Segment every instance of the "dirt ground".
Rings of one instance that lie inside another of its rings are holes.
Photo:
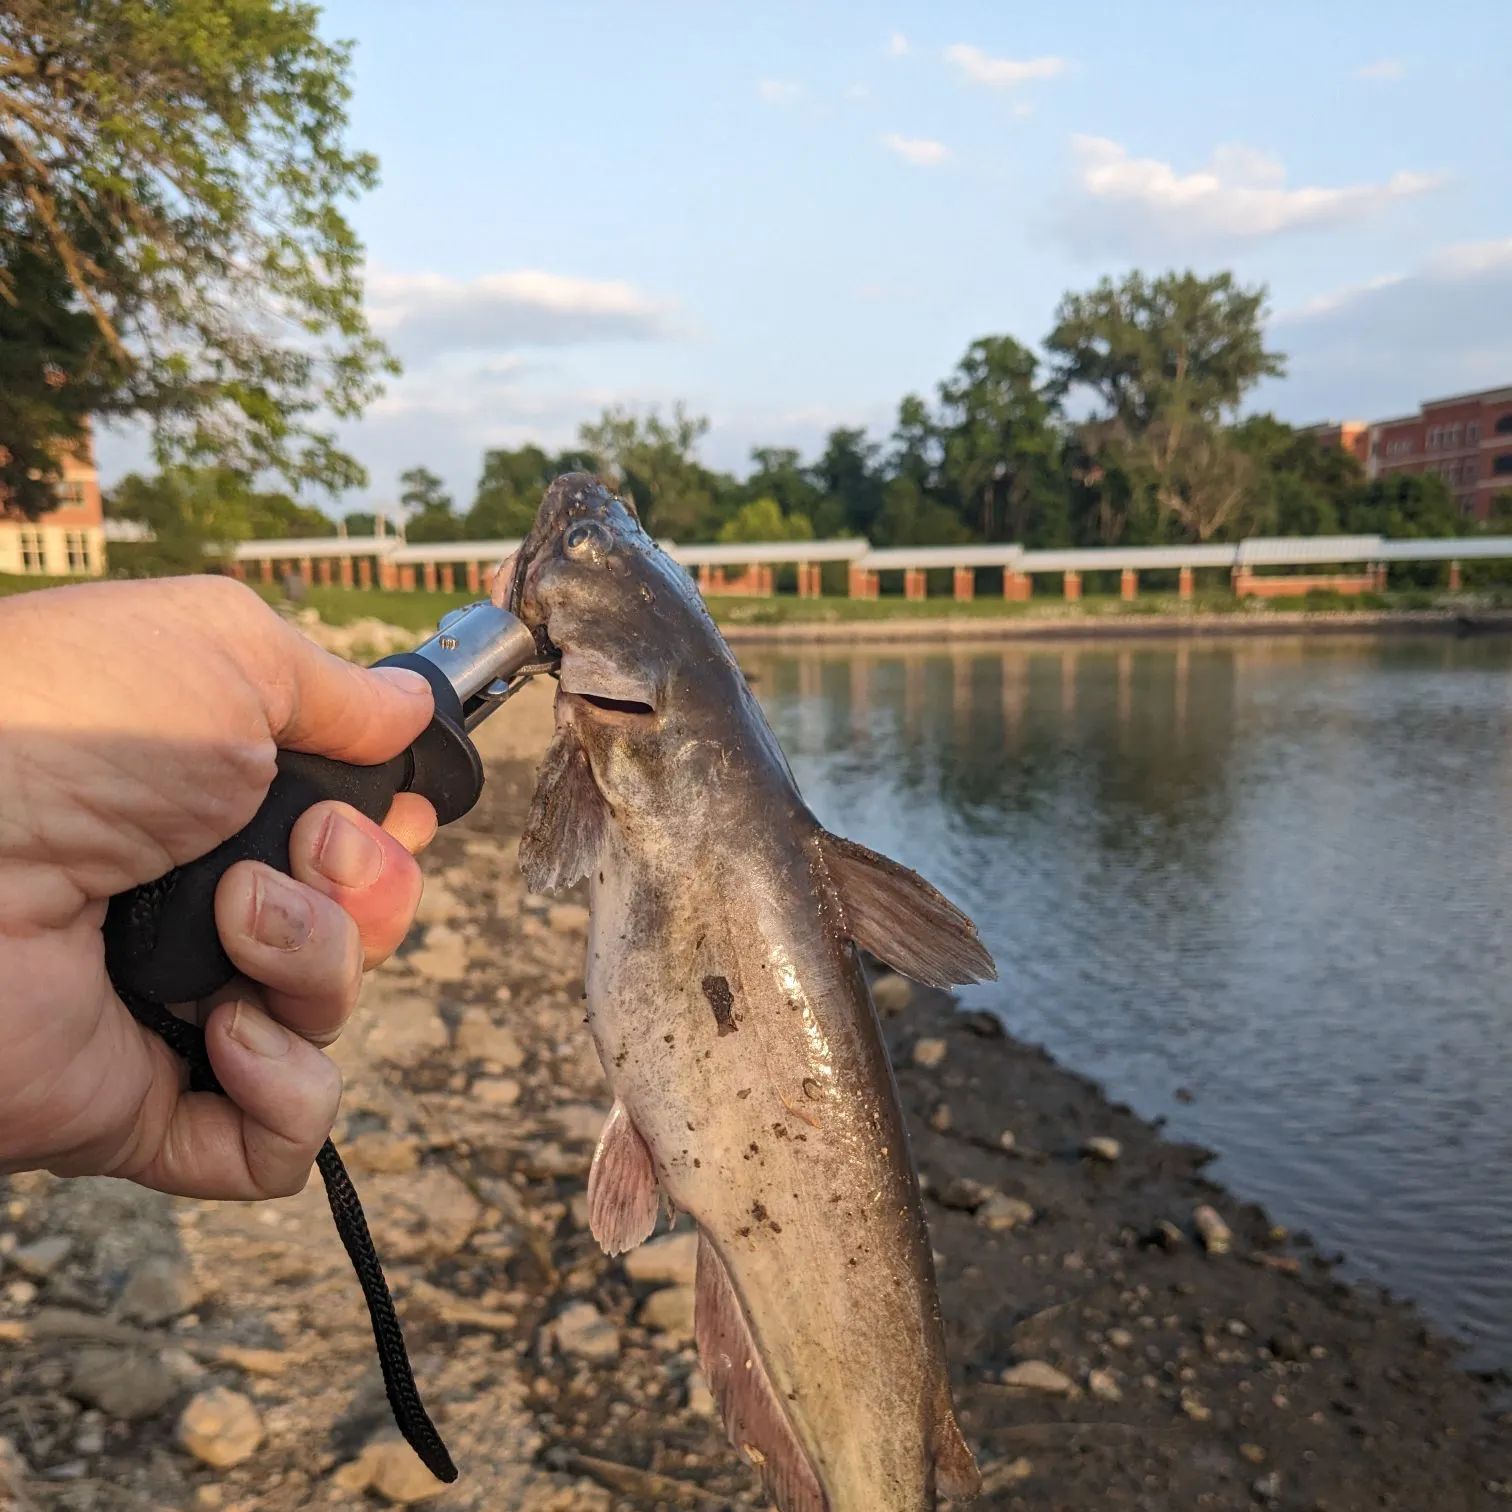
[[[398,959],[372,977],[357,1024],[336,1050],[349,1086],[337,1137],[361,1192],[404,1319],[420,1385],[463,1474],[450,1489],[431,1481],[392,1432],[359,1294],[316,1183],[298,1198],[255,1207],[174,1201],[116,1183],[20,1176],[0,1185],[0,1503],[35,1509],[196,1509],[273,1512],[423,1501],[433,1508],[567,1512],[763,1506],[751,1475],[726,1446],[691,1348],[691,1255],[676,1241],[611,1262],[586,1232],[585,1174],[608,1099],[581,1017],[584,908],[525,894],[514,861],[546,709],[533,693],[486,728],[491,777],[483,804],[433,846],[421,919]],[[888,977],[878,994],[927,1196],[963,1429],[983,1464],[988,1508],[1461,1512],[1512,1501],[1512,1432],[1488,1385],[1468,1377],[1410,1307],[1337,1282],[1324,1258],[1273,1231],[1264,1215],[1202,1179],[1206,1152],[1175,1144],[991,1020]],[[1196,1232],[1204,1205],[1224,1220],[1230,1242],[1207,1247]]]

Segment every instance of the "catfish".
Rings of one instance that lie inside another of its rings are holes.
[[[588,882],[587,1021],[614,1100],[587,1178],[591,1230],[606,1254],[623,1254],[653,1234],[662,1201],[698,1225],[695,1331],[698,1358],[733,1446],[755,1469],[779,1512],[920,1512],[978,1491],[981,1478],[954,1415],[932,1252],[900,1101],[860,958],[863,950],[919,982],[940,987],[994,978],[994,965],[968,917],[910,869],[823,828],[804,803],[782,750],[691,579],[642,529],[633,506],[589,474],[561,476],[547,491],[530,534],[495,579],[495,592],[560,658],[554,737],[544,758],[518,855],[527,885],[540,892]]]

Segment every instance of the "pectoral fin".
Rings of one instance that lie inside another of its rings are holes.
[[[596,862],[610,811],[594,779],[587,754],[576,734],[568,727],[558,731],[539,767],[536,789],[519,846],[519,864],[527,885],[536,893],[567,888],[587,874]]]
[[[935,987],[996,979],[996,970],[970,919],[917,873],[857,843],[821,831],[820,844],[825,865],[842,902],[847,932],[856,944],[906,976]]]
[[[608,1116],[590,1167],[587,1189],[590,1231],[607,1255],[617,1255],[638,1246],[653,1233],[659,1212],[658,1184],[651,1154],[622,1103],[617,1100]]]
[[[963,1437],[948,1401],[948,1391],[947,1400],[936,1423],[932,1446],[935,1460],[936,1488],[941,1495],[953,1500],[968,1500],[978,1495],[981,1489],[981,1475],[971,1451]]]
[[[751,1336],[744,1311],[725,1266],[706,1235],[700,1230],[696,1272],[695,1335],[701,1367],[733,1445],[758,1471],[767,1494],[781,1512],[828,1512],[829,1504],[810,1461],[797,1440]]]

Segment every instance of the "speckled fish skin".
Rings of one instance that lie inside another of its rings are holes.
[[[593,1231],[611,1254],[641,1241],[654,1223],[658,1190],[700,1228],[697,1329],[700,1355],[731,1436],[783,1512],[925,1512],[941,1493],[971,1495],[978,1477],[953,1415],[931,1249],[898,1097],[856,948],[870,904],[846,896],[857,866],[890,867],[957,921],[955,981],[991,974],[991,964],[965,919],[909,872],[826,834],[803,802],[774,734],[687,574],[650,541],[628,508],[583,474],[553,484],[525,547],[516,601],[529,624],[542,625],[563,654],[552,751],[546,759],[520,856],[531,886],[562,887],[588,876],[591,914],[586,973],[588,1022],[616,1104],[589,1181]]]

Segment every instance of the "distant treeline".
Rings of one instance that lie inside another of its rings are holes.
[[[670,416],[616,409],[581,427],[576,449],[556,455],[532,445],[486,451],[474,499],[461,510],[432,470],[418,465],[400,477],[408,540],[422,542],[519,536],[528,529],[544,487],[563,470],[598,471],[632,496],[648,530],[682,541],[865,537],[878,546],[1012,540],[1033,548],[1231,540],[1247,536],[1376,533],[1394,537],[1443,537],[1485,527],[1462,517],[1447,485],[1436,474],[1367,481],[1357,460],[1264,414],[1237,419],[1243,401],[1261,379],[1284,374],[1284,358],[1264,345],[1265,289],[1240,287],[1231,274],[1133,274],[1063,298],[1040,358],[1011,336],[988,336],[974,342],[932,398],[905,396],[890,437],[839,427],[811,461],[790,448],[756,447],[745,479],[704,467],[695,454],[709,423],[677,406]],[[282,495],[258,492],[224,472],[178,469],[152,478],[128,477],[110,495],[107,512],[153,524],[160,541],[192,549],[194,539],[329,533],[329,518]],[[345,523],[353,535],[372,531],[372,515],[349,514]]]

